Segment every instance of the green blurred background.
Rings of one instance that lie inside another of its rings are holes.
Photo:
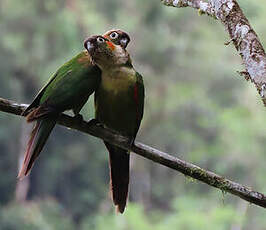
[[[177,9],[163,6],[159,0],[89,0],[45,0],[0,0],[0,97],[14,100],[21,103],[30,103],[36,93],[58,67],[82,50],[83,40],[89,35],[102,33],[113,28],[120,28],[128,32],[133,39],[127,48],[131,54],[135,68],[143,75],[146,88],[145,114],[137,139],[145,143],[265,193],[266,189],[265,177],[266,147],[266,112],[254,87],[235,72],[245,70],[239,56],[232,45],[227,46],[223,43],[229,40],[224,28],[217,20],[204,16],[199,16],[196,10],[188,9]],[[174,229],[179,230],[233,230],[266,230],[266,215],[265,210],[235,197],[185,177],[179,173],[140,157],[132,154],[130,195],[128,205],[124,215],[116,214],[109,195],[108,154],[101,140],[63,127],[56,127],[29,177],[23,181],[18,183],[16,178],[18,167],[24,152],[31,125],[27,125],[23,118],[0,112],[0,230],[58,229],[71,230],[77,229],[156,230]],[[266,7],[265,0],[241,0],[240,4],[265,46],[266,43]],[[93,118],[92,98],[82,111],[85,119]]]

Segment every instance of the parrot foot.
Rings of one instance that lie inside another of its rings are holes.
[[[82,123],[83,119],[83,116],[80,114],[76,114],[74,117],[74,118],[77,122],[78,123]]]
[[[91,126],[93,126],[102,127],[103,129],[104,125],[96,119],[92,119],[88,121],[88,125]]]

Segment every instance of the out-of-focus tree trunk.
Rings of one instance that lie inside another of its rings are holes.
[[[242,201],[244,200],[239,200],[237,207],[237,211],[238,215],[242,217],[246,215],[249,205],[249,203]],[[239,221],[236,223],[232,224],[231,229],[232,230],[242,230],[243,228],[244,221]]]
[[[36,77],[31,75],[30,73],[23,69],[19,68],[18,68],[14,70],[14,77],[18,80],[20,81],[23,86],[23,97],[31,101],[33,97],[32,96],[34,92],[35,94],[38,87],[38,83],[37,85]],[[22,164],[23,158],[24,160],[24,155],[27,145],[28,138],[32,128],[32,125],[28,124],[24,121],[21,126],[19,146],[18,165],[18,171],[19,171]],[[30,177],[25,177],[24,179],[20,181],[18,179],[15,192],[15,198],[17,202],[24,202],[27,198],[28,193],[30,186]]]
[[[19,171],[22,164],[26,147],[29,134],[32,127],[31,125],[28,125],[24,122],[23,122],[21,127],[20,144],[20,148],[18,160],[18,171]],[[26,177],[22,180],[18,180],[17,182],[15,194],[16,196],[16,201],[19,202],[23,202],[26,200],[29,189],[30,184],[30,180],[29,177]]]
[[[131,168],[135,168],[131,171],[131,182],[130,187],[133,189],[130,189],[130,200],[133,201],[143,204],[146,209],[149,209],[151,205],[151,179],[150,170],[146,168],[149,167],[149,163],[140,158],[135,156],[131,156]]]

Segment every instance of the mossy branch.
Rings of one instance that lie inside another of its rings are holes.
[[[85,121],[79,121],[72,117],[65,114],[62,114],[58,120],[58,124],[76,130],[95,136],[120,147],[131,151],[146,158],[172,169],[173,169],[209,185],[220,189],[224,192],[227,192],[237,196],[249,202],[257,205],[266,208],[266,196],[263,194],[255,191],[250,188],[234,182],[212,172],[203,169],[195,165],[182,160],[144,144],[136,142],[130,147],[130,140],[126,137],[122,136],[116,132]],[[17,115],[21,115],[21,114],[27,106],[26,104],[20,104],[4,99],[0,98],[0,111]]]

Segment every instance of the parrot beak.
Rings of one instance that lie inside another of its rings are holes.
[[[120,40],[120,43],[121,47],[126,48],[128,43],[128,39],[126,38],[124,38]]]
[[[84,41],[84,44],[85,50],[86,48],[89,53],[93,53],[95,48],[97,48],[97,40],[96,42],[97,36],[93,36],[88,38]]]
[[[91,52],[94,48],[94,44],[90,41],[89,40],[86,44],[86,49],[89,51],[87,52]]]
[[[91,61],[94,66],[94,63],[95,65],[93,56],[96,47],[95,46],[95,40],[94,36],[92,39],[91,37],[89,38],[88,39],[84,41],[84,46],[85,48],[88,52],[91,57]]]

